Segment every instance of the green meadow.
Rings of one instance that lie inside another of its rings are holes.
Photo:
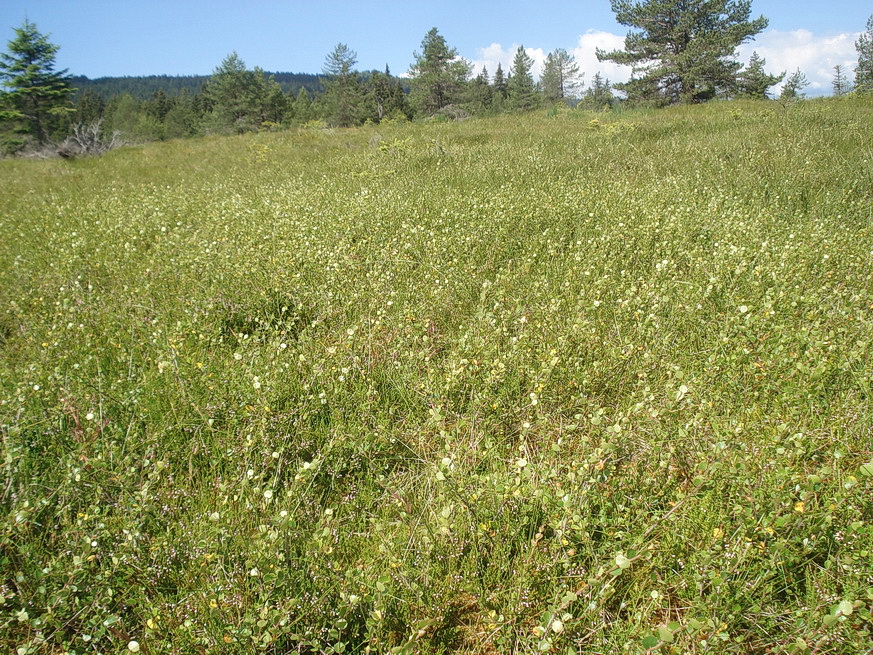
[[[211,137],[122,148],[97,159],[0,162],[0,512],[0,650],[16,654],[108,653],[861,653],[873,648],[873,398],[873,101],[850,98],[795,103],[739,102],[601,114],[565,110],[467,120]]]

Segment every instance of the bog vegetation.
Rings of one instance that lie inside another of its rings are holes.
[[[746,101],[611,114],[564,110],[445,123],[370,126],[332,132],[318,129],[182,140],[114,150],[98,160],[0,161],[0,432],[3,442],[0,550],[0,644],[16,653],[655,653],[860,653],[871,648],[871,447],[873,360],[873,106],[868,96],[787,105]]]

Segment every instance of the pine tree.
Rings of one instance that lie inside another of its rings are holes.
[[[804,95],[801,90],[809,85],[809,81],[803,72],[798,68],[795,72],[790,75],[783,86],[780,95],[780,100],[793,100],[802,99]]]
[[[412,102],[417,111],[424,115],[430,115],[459,100],[467,79],[470,73],[470,66],[467,61],[459,57],[455,49],[449,47],[446,41],[436,28],[432,28],[425,36],[421,44],[421,53],[414,53],[415,61],[409,71],[412,82]]]
[[[213,121],[217,126],[228,127],[242,127],[241,123],[250,111],[249,101],[251,82],[244,62],[235,51],[225,57],[204,86],[204,95],[209,99]]]
[[[0,54],[0,78],[4,87],[11,89],[0,96],[0,121],[11,125],[36,139],[39,144],[46,144],[63,122],[63,117],[74,111],[70,101],[73,92],[67,70],[55,71],[55,56],[60,47],[49,42],[48,37],[39,33],[35,24],[26,20],[21,28],[15,28],[16,38],[8,42],[9,53]]]
[[[866,24],[866,30],[855,43],[855,47],[858,54],[858,64],[855,70],[855,87],[857,92],[862,93],[873,93],[873,15],[871,15]]]
[[[510,106],[515,109],[528,110],[537,104],[536,89],[531,71],[535,61],[527,54],[523,46],[519,46],[514,59],[508,83],[508,95]]]
[[[344,43],[339,43],[326,58],[323,70],[328,79],[325,83],[326,89],[323,99],[328,111],[328,122],[332,125],[338,127],[348,127],[358,124],[362,112],[363,94],[358,75],[354,68],[357,61],[357,54]]]
[[[611,0],[611,6],[619,23],[639,30],[626,35],[625,49],[608,52],[598,49],[597,58],[634,67],[631,81],[615,87],[625,90],[630,100],[646,100],[660,103],[701,102],[734,88],[741,64],[732,60],[738,46],[766,28],[768,21],[763,16],[750,21],[751,0]]]
[[[559,102],[571,95],[578,84],[580,76],[579,69],[574,57],[565,50],[560,48],[548,54],[541,79],[541,85],[545,99],[549,102]]]
[[[753,52],[750,58],[747,68],[738,75],[738,85],[739,95],[743,97],[758,99],[767,99],[767,91],[770,87],[779,83],[785,77],[785,71],[779,75],[770,75],[765,72],[764,67],[766,60],[758,55],[757,52]]]

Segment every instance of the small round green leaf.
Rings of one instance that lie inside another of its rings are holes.
[[[665,626],[658,627],[658,636],[661,641],[665,643],[671,643],[673,640],[673,632],[669,628]]]
[[[661,643],[659,639],[655,635],[651,635],[644,638],[641,643],[644,648],[649,649],[655,648]]]

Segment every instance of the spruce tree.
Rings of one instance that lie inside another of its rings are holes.
[[[703,102],[734,88],[741,64],[733,60],[736,48],[767,27],[768,21],[763,16],[749,21],[752,0],[611,0],[611,6],[619,23],[637,29],[626,36],[625,49],[608,52],[597,49],[598,59],[632,66],[633,72],[631,81],[615,86],[626,91],[630,100],[653,101],[662,104],[684,102]]]
[[[507,98],[508,91],[506,78],[501,64],[498,63],[493,80],[493,87],[495,95],[503,99]]]
[[[866,30],[855,43],[856,50],[858,54],[858,64],[855,70],[855,87],[857,92],[862,93],[873,93],[873,15],[871,15],[866,24]]]
[[[519,46],[515,56],[508,84],[508,94],[510,106],[515,109],[527,110],[533,107],[537,104],[536,89],[531,71],[535,61],[525,52],[524,46]]]
[[[21,28],[15,28],[16,38],[8,42],[9,53],[0,54],[0,78],[4,87],[10,90],[0,95],[0,120],[5,123],[31,136],[40,144],[46,144],[63,122],[63,117],[74,111],[70,101],[73,92],[67,70],[55,71],[55,56],[60,47],[49,42],[48,37],[39,33],[35,24],[26,20]]]

